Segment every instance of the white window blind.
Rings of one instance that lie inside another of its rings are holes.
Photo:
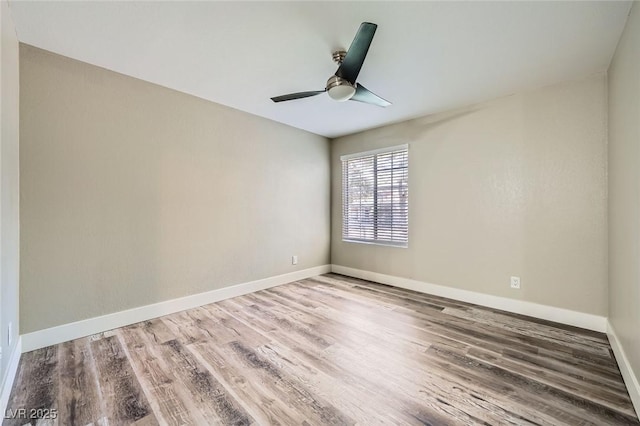
[[[407,247],[408,243],[408,145],[403,145],[384,149],[349,155],[341,157],[343,174],[343,241],[374,243]]]

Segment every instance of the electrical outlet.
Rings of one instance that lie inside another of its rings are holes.
[[[292,265],[297,265],[298,261],[298,257],[299,256],[295,255],[293,256],[292,257]]]
[[[10,321],[8,325],[7,336],[8,346],[11,346],[12,342],[12,324]]]
[[[520,277],[512,276],[511,276],[510,280],[510,284],[511,288],[518,289],[520,289],[521,282],[520,281]]]

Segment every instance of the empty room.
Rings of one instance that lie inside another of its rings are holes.
[[[360,1],[0,1],[1,34],[0,231],[0,408],[4,425],[640,425],[640,3],[635,1],[372,2]]]

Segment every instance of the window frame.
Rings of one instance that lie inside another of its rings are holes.
[[[409,175],[409,144],[404,144],[372,150],[343,155],[340,158],[342,169],[341,185],[342,193],[342,230],[341,234],[343,242],[375,245],[405,248],[409,248],[409,206],[408,197]],[[406,222],[407,230],[406,241],[398,241],[382,239],[355,238],[346,236],[346,220],[348,216],[348,192],[345,183],[348,179],[346,165],[349,160],[370,157],[374,157],[373,175],[374,179],[374,200],[373,204],[374,208],[374,217],[373,224],[375,236],[378,225],[378,219],[377,212],[380,206],[378,204],[378,185],[377,181],[378,177],[377,160],[377,156],[396,151],[406,151],[407,159],[406,163],[407,212],[407,218]]]

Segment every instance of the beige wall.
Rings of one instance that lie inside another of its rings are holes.
[[[637,378],[640,373],[640,5],[636,3],[632,8],[627,23],[608,72],[609,102],[609,251],[609,320],[618,336]]]
[[[21,106],[21,332],[24,333],[139,306],[329,263],[329,142],[325,138],[28,46],[20,45]],[[291,266],[291,255],[299,255],[299,265]]]
[[[0,91],[1,95],[0,110],[1,119],[0,146],[0,240],[0,261],[0,337],[3,357],[0,367],[0,385],[4,383],[7,364],[16,346],[19,326],[18,318],[19,280],[19,87],[18,43],[7,1],[1,1],[0,7],[1,35],[2,35],[0,59],[1,65],[0,77],[1,83]],[[7,333],[11,323],[12,344],[8,344]]]
[[[344,266],[600,315],[607,315],[606,182],[606,91],[604,75],[597,75],[590,78],[516,95],[452,112],[405,122],[337,139],[332,142],[332,263]],[[409,228],[409,245],[407,249],[342,242],[340,155],[404,143],[409,143]],[[522,277],[522,289],[512,291],[509,282],[511,275]]]

